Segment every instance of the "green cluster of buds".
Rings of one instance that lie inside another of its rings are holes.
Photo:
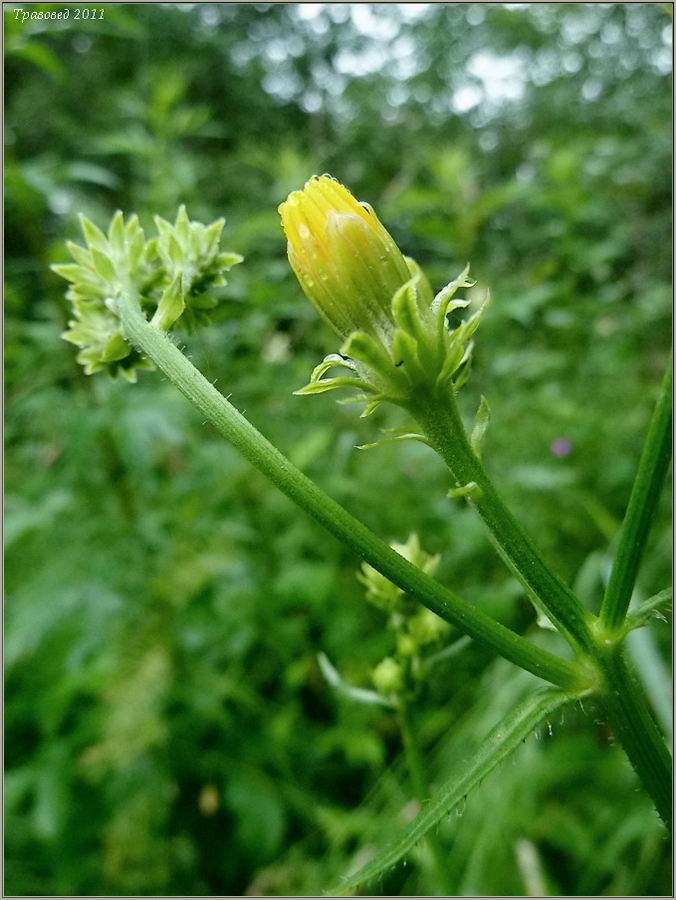
[[[371,414],[384,400],[407,408],[417,390],[435,390],[452,382],[459,389],[469,376],[472,351],[472,338],[485,308],[488,296],[477,312],[454,328],[449,324],[449,313],[469,305],[467,300],[454,298],[458,290],[475,286],[466,269],[435,296],[424,273],[411,258],[405,258],[370,206],[358,202],[345,187],[327,175],[310,178],[302,191],[293,192],[279,209],[287,239],[289,261],[307,297],[344,341],[338,354],[331,354],[313,371],[309,384],[296,393],[314,394],[345,387],[356,388],[366,405],[363,415]],[[347,370],[347,374],[330,374],[335,369]]]
[[[437,645],[450,635],[451,625],[413,599],[365,562],[357,578],[366,587],[366,597],[371,603],[388,614],[390,626],[396,635],[396,650],[394,654],[383,659],[373,671],[372,679],[377,691],[390,700],[404,694],[411,695],[415,693],[424,673],[423,656],[428,649]],[[439,555],[429,555],[421,546],[417,534],[411,534],[405,544],[392,542],[392,548],[414,565],[429,575],[434,574],[439,563]]]
[[[236,253],[220,251],[219,246],[225,219],[220,218],[208,226],[189,220],[185,207],[181,205],[174,226],[157,215],[154,220],[158,231],[156,242],[157,255],[163,269],[166,282],[152,322],[163,330],[169,330],[187,309],[192,313],[192,319],[198,323],[208,320],[208,315],[218,304],[218,299],[213,292],[213,288],[223,286],[227,283],[224,276],[234,265],[241,263],[243,258]]]
[[[105,370],[112,376],[121,374],[131,381],[136,381],[136,368],[144,364],[139,354],[132,349],[124,338],[116,311],[116,300],[127,279],[132,278],[134,284],[151,283],[153,249],[147,243],[137,216],[133,216],[125,223],[122,213],[117,211],[111,222],[107,236],[85,217],[80,217],[86,248],[69,241],[67,246],[74,262],[52,266],[53,271],[70,282],[66,297],[71,302],[74,316],[62,338],[79,347],[78,361],[83,365],[86,375]]]
[[[366,598],[372,604],[391,615],[409,615],[420,606],[416,601],[410,600],[404,591],[367,563],[363,563],[357,578],[366,589]],[[417,534],[412,533],[405,544],[393,542],[389,545],[400,555],[427,574],[432,575],[436,572],[440,559],[438,555],[428,554],[421,546]]]
[[[147,240],[135,214],[126,221],[120,211],[115,214],[106,235],[85,217],[80,217],[86,247],[70,242],[66,244],[74,262],[52,266],[55,272],[71,283],[66,296],[71,303],[74,316],[63,338],[81,349],[78,358],[87,375],[103,371],[113,377],[120,374],[131,381],[136,381],[136,370],[151,365],[125,340],[117,310],[117,301],[122,291],[131,291],[137,296],[144,311],[158,329],[168,330],[188,311],[188,321],[198,322],[220,302],[211,289],[225,283],[224,273],[243,259],[238,254],[220,252],[219,245],[224,220],[220,219],[208,226],[189,220],[184,206],[180,207],[174,226],[156,216],[157,237]]]
[[[378,693],[387,698],[401,694],[406,685],[406,680],[404,668],[399,661],[392,657],[386,657],[375,667],[371,675],[373,683]]]

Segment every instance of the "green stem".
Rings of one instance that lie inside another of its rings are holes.
[[[621,633],[636,580],[639,567],[671,455],[672,403],[672,361],[670,356],[641,457],[621,531],[616,555],[602,605],[600,616],[602,626],[607,635]]]
[[[502,502],[469,443],[453,395],[446,394],[415,405],[416,416],[431,444],[447,464],[459,487],[473,482],[477,486],[466,496],[487,525],[500,552],[539,604],[570,640],[581,648],[596,662],[604,681],[602,696],[616,735],[665,822],[671,827],[671,757],[638,684],[626,664],[616,635],[605,634],[591,614],[585,610],[571,591],[549,570],[531,541]],[[651,435],[656,435],[646,465],[651,473],[656,473],[639,492],[637,515],[644,524],[639,528],[632,524],[634,539],[626,545],[633,555],[631,566],[624,562],[627,572],[636,565],[645,541],[650,516],[643,513],[646,506],[653,510],[657,489],[654,483],[663,476],[666,465],[663,452],[658,454],[657,447],[662,447],[667,420],[663,404],[670,393],[670,376],[665,380]]]
[[[671,756],[658,727],[650,711],[647,700],[636,677],[629,667],[622,648],[616,645],[610,647],[606,656],[602,657],[601,664],[606,683],[605,702],[611,726],[667,827],[671,830],[672,822],[671,790],[672,764]]]
[[[432,446],[449,467],[458,488],[471,485],[465,496],[484,521],[500,554],[527,589],[535,602],[548,616],[571,643],[590,653],[594,652],[594,640],[591,632],[592,614],[587,611],[572,592],[551,570],[541,557],[535,546],[503,502],[469,443],[458,409],[454,394],[445,389],[432,396],[417,397],[411,404],[411,409]]]
[[[117,301],[125,334],[132,344],[151,359],[189,400],[202,411],[207,420],[284,493],[354,552],[398,586],[446,620],[517,665],[550,682],[565,688],[582,689],[588,686],[589,674],[578,664],[563,659],[537,647],[445,588],[399,555],[310,480],[254,428],[198,371],[165,334],[149,323],[141,311],[137,295],[128,288]]]
[[[407,766],[414,793],[422,809],[425,802],[429,800],[431,794],[425,773],[425,769],[412,719],[412,714],[409,703],[402,699],[399,711],[399,718],[400,728]],[[445,895],[452,895],[453,888],[450,880],[443,849],[436,835],[430,831],[427,837],[428,842],[433,855],[441,887]]]

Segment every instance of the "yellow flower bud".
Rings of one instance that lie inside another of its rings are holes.
[[[471,338],[479,323],[483,307],[468,320],[451,329],[447,314],[470,301],[453,299],[456,290],[473,286],[466,278],[468,269],[435,296],[425,275],[412,259],[404,257],[369,205],[357,201],[348,190],[329,175],[313,176],[300,191],[292,192],[279,209],[288,244],[288,259],[305,293],[320,314],[343,339],[339,353],[329,354],[312,372],[309,383],[296,392],[304,396],[347,387],[361,392],[356,399],[366,403],[362,416],[370,415],[383,401],[407,408],[422,389],[434,391],[452,381],[457,391],[468,377],[472,345]],[[420,435],[411,433],[397,439],[426,440]],[[326,376],[336,368],[348,373]]]
[[[358,202],[346,188],[328,174],[310,178],[301,191],[292,192],[279,209],[288,244],[288,258],[305,294],[323,317],[340,336],[347,337],[354,332],[365,332],[387,344],[394,327],[392,312],[392,299],[397,290],[411,279],[411,272],[398,247],[368,204]]]

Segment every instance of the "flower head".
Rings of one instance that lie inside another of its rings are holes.
[[[358,202],[344,186],[327,174],[310,178],[302,190],[292,192],[279,209],[288,244],[288,259],[307,297],[338,334],[345,338],[357,331],[365,332],[384,341],[394,328],[391,307],[393,295],[412,277],[407,263],[396,244],[368,204]]]
[[[67,245],[74,262],[52,266],[53,271],[71,283],[66,296],[72,303],[73,316],[63,338],[79,347],[78,360],[90,375],[104,370],[113,378],[119,373],[131,381],[136,380],[136,368],[152,367],[128,341],[123,332],[117,306],[120,295],[130,289],[134,291],[144,312],[154,311],[150,323],[163,331],[170,330],[185,312],[189,313],[188,323],[204,321],[219,301],[211,289],[226,283],[224,273],[243,259],[238,254],[221,252],[219,246],[224,220],[220,219],[208,226],[189,220],[185,207],[181,205],[174,225],[156,216],[157,237],[147,241],[135,214],[125,220],[121,210],[115,214],[106,235],[83,215],[80,220],[87,247],[70,242]]]
[[[357,399],[367,402],[363,415],[369,415],[385,400],[407,408],[416,390],[447,389],[451,380],[458,389],[469,374],[473,333],[479,323],[483,307],[463,323],[451,329],[448,314],[470,302],[453,298],[457,290],[474,286],[467,278],[468,267],[435,296],[423,272],[413,260],[403,255],[368,203],[359,203],[348,190],[329,175],[310,177],[302,190],[292,192],[279,209],[288,244],[288,259],[306,295],[323,317],[344,340],[338,353],[330,354],[313,371],[309,384],[295,393],[314,394],[338,388],[353,388],[361,392]],[[334,369],[347,370],[348,374],[325,376]],[[420,439],[420,435],[410,434],[396,439]]]

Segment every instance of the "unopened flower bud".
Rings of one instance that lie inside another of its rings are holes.
[[[401,252],[370,206],[358,202],[344,186],[328,175],[313,176],[300,191],[292,192],[279,209],[288,243],[289,261],[307,297],[336,332],[344,338],[357,331],[364,332],[385,342],[394,328],[391,307],[394,293],[411,279],[411,273]]]
[[[386,657],[377,665],[372,674],[373,683],[380,694],[387,696],[401,692],[404,685],[404,674],[401,664],[391,657]]]
[[[457,289],[472,287],[465,271],[435,296],[425,275],[412,259],[405,258],[370,206],[357,201],[345,187],[328,175],[313,176],[300,191],[292,192],[279,209],[288,244],[288,259],[307,297],[332,328],[344,339],[339,353],[330,354],[313,371],[309,383],[295,393],[314,394],[340,388],[357,389],[366,405],[363,415],[371,414],[384,400],[408,408],[419,390],[447,389],[450,380],[459,389],[469,374],[473,334],[479,322],[483,307],[459,326],[451,328],[447,315],[470,301],[453,299]],[[326,377],[335,368],[349,373]],[[399,439],[420,439],[421,435],[411,434]]]

